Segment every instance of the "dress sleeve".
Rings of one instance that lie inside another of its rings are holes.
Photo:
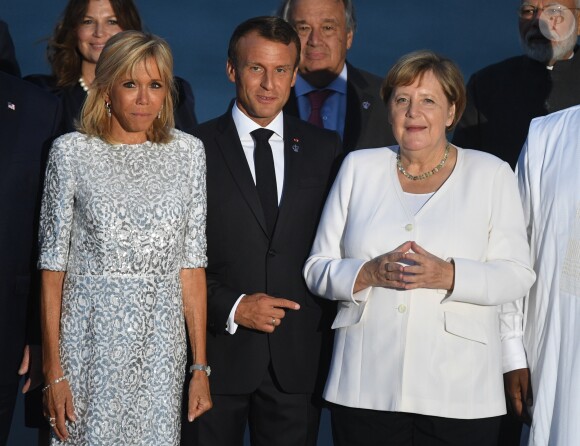
[[[182,266],[184,268],[205,268],[207,265],[206,244],[206,217],[207,209],[206,186],[206,161],[205,152],[203,144],[199,139],[189,136],[189,142],[192,146],[191,155],[191,168],[190,172],[191,196],[186,224]]]
[[[46,172],[41,209],[39,231],[39,253],[38,268],[55,271],[65,271],[67,267],[73,217],[75,189],[76,184],[74,170],[70,154],[70,139],[62,137],[54,142],[49,155]]]

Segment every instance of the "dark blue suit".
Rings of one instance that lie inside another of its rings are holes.
[[[6,442],[19,380],[18,371],[27,335],[27,311],[29,306],[37,311],[38,305],[35,283],[36,269],[36,222],[45,158],[60,121],[60,106],[56,98],[31,84],[13,76],[0,72],[0,445]],[[32,341],[39,342],[38,325],[34,323],[28,329],[28,335],[33,337]]]

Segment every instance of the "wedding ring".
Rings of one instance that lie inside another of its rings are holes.
[[[271,322],[272,326],[275,326],[276,324],[276,319],[274,318],[273,317]]]
[[[55,422],[56,418],[52,417],[48,417],[48,421],[52,423],[53,422]]]

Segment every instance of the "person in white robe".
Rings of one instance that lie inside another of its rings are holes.
[[[531,424],[524,427],[521,444],[533,446],[567,446],[580,444],[580,105],[532,121],[527,139],[518,162],[517,171],[531,249],[532,261],[538,279],[526,298],[514,305],[512,323],[503,325],[504,372],[512,372],[506,374],[506,389],[517,414],[531,417]],[[527,386],[528,366],[531,379],[531,390]]]

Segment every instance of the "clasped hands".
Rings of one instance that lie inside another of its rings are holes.
[[[409,290],[421,288],[453,290],[454,281],[454,263],[446,261],[430,253],[413,241],[407,241],[392,251],[376,257],[364,264],[356,279],[353,291],[357,292],[369,287],[382,287],[403,290]]]
[[[288,299],[272,297],[264,293],[256,293],[245,296],[241,299],[235,312],[234,321],[239,325],[252,329],[268,333],[273,333],[277,327],[281,324],[287,310],[299,310],[301,306],[297,303]]]

